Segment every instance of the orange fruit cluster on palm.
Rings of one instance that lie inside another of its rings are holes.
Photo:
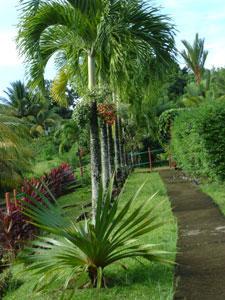
[[[109,125],[113,125],[115,122],[116,116],[116,112],[115,105],[113,104],[106,104],[100,103],[102,104],[98,104],[98,113],[101,118]]]

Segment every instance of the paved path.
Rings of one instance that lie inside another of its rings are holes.
[[[183,179],[182,175],[178,171],[167,170],[159,172],[167,188],[169,197],[170,197],[175,215],[178,221],[179,231],[177,263],[179,264],[176,268],[176,272],[175,283],[177,287],[174,299],[178,300],[225,300],[225,218],[214,203],[210,197],[201,192],[197,185]]]

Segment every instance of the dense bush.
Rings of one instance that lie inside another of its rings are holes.
[[[33,152],[35,153],[35,160],[38,161],[42,161],[49,160],[53,159],[57,154],[58,156],[58,148],[56,144],[55,146],[53,135],[50,135],[46,136],[42,136],[37,139],[35,139],[32,145]]]
[[[225,102],[215,102],[212,104],[203,105],[198,108],[186,110],[179,115],[175,120],[172,132],[172,149],[176,160],[179,166],[183,168],[186,171],[193,175],[202,176],[206,176],[212,179],[221,180],[225,180],[225,128],[224,124],[225,120]]]

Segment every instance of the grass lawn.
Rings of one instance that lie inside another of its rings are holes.
[[[215,202],[219,207],[223,214],[225,215],[225,183],[209,183],[205,184],[202,184],[201,187],[202,191],[210,196]]]
[[[89,289],[76,291],[72,299],[88,300],[97,299],[103,300],[106,299],[126,299],[133,300],[137,299],[166,300],[173,300],[173,275],[174,267],[169,265],[162,265],[148,262],[143,260],[143,265],[136,261],[128,260],[124,261],[129,270],[124,270],[118,265],[110,266],[106,271],[106,277],[109,278],[109,288],[100,290]],[[146,243],[154,243],[161,244],[161,248],[165,249],[174,253],[170,255],[170,259],[174,260],[175,258],[177,235],[177,225],[171,211],[170,203],[167,196],[165,188],[158,174],[156,173],[148,174],[134,173],[129,177],[122,199],[123,203],[137,191],[138,187],[147,179],[149,179],[137,200],[137,205],[144,201],[152,194],[159,190],[158,195],[152,202],[152,206],[165,199],[165,203],[156,209],[160,210],[162,220],[166,220],[167,224],[150,235],[147,235],[143,238]],[[59,293],[53,290],[49,293],[44,295],[35,295],[32,291],[33,284],[26,274],[21,275],[18,271],[18,267],[14,267],[15,278],[24,282],[18,289],[9,292],[4,298],[6,300],[12,299],[31,300],[55,300],[60,299]],[[82,189],[74,193],[63,197],[59,200],[64,205],[72,205],[76,203],[88,202],[90,198],[90,192],[86,189]],[[78,206],[73,208],[75,214],[78,210]],[[64,298],[69,300],[69,296]]]
[[[50,170],[54,168],[59,166],[62,162],[62,160],[58,158],[55,158],[55,159],[36,162],[33,167],[31,173],[32,176],[39,177],[46,173],[50,172]]]
[[[67,162],[67,160],[64,160],[58,157],[55,157],[57,158],[50,160],[46,161],[40,161],[35,163],[31,171],[31,172],[26,174],[26,177],[31,178],[33,177],[38,178],[42,176],[44,176],[42,175],[48,173],[54,168],[56,168],[60,166],[63,162]],[[90,164],[85,164],[83,167],[83,177],[81,177],[80,170],[80,168],[78,167],[73,169],[77,183],[83,183],[85,184],[90,182]]]

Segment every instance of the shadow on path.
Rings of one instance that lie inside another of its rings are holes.
[[[186,180],[182,176],[180,172],[172,170],[159,171],[161,176],[165,184],[172,204],[173,210],[178,222],[179,232],[177,262],[175,282],[176,287],[175,300],[225,300],[225,218],[214,203],[210,197],[201,192],[197,186]]]

